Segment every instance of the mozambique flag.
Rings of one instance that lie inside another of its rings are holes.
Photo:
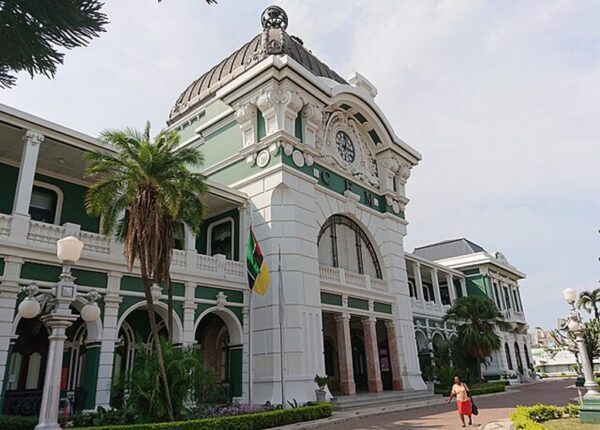
[[[269,271],[263,256],[259,245],[251,228],[247,248],[247,269],[249,288],[259,294],[264,295],[269,287],[270,279]]]

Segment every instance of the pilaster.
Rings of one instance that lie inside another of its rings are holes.
[[[376,328],[376,318],[372,317],[362,319],[367,367],[368,379],[368,386],[369,392],[383,392],[383,387],[381,377]]]
[[[417,299],[421,301],[424,301],[423,285],[421,271],[421,267],[420,263],[416,262],[417,263],[413,263],[413,269],[415,276],[415,281],[416,285],[415,286]]]
[[[191,346],[195,343],[195,315],[196,305],[194,302],[194,295],[196,287],[196,282],[185,282],[185,297],[183,307],[183,335],[182,344],[184,347]]]
[[[446,274],[446,280],[448,287],[449,295],[451,305],[456,299],[456,292],[453,281],[453,275],[451,274]]]
[[[23,259],[9,256],[4,259],[5,264],[2,284],[0,288],[0,376],[3,380],[0,380],[0,387],[5,386],[4,379],[8,364],[10,343],[13,336],[13,323],[15,316],[17,297],[21,290],[19,285],[20,273],[23,262]]]
[[[303,105],[302,100],[298,94],[292,89],[278,84],[274,84],[269,88],[261,90],[261,94],[257,99],[256,104],[262,113],[265,120],[266,136],[281,130],[288,132],[291,136],[295,134],[295,121],[298,114]]]
[[[385,322],[391,365],[393,390],[402,390],[403,388],[401,376],[401,357],[400,350],[396,333],[395,323],[389,320]]]
[[[353,372],[353,364],[350,327],[350,315],[346,313],[335,317],[338,352],[338,359],[340,379],[340,390],[342,395],[352,395],[356,394],[356,390]]]

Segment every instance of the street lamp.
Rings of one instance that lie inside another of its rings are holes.
[[[583,369],[585,380],[584,386],[587,390],[586,394],[584,395],[580,411],[580,417],[582,422],[587,423],[600,423],[600,393],[598,390],[599,386],[595,381],[592,363],[588,355],[583,335],[585,330],[585,326],[582,321],[581,316],[574,306],[577,298],[577,291],[571,288],[566,288],[562,293],[565,300],[570,305],[570,311],[569,315],[562,326],[575,335],[577,345]]]
[[[66,330],[78,317],[70,311],[70,305],[79,297],[87,298],[88,303],[80,310],[81,317],[86,322],[94,322],[100,317],[100,310],[96,302],[99,295],[94,289],[85,294],[78,293],[75,279],[71,273],[71,266],[79,260],[84,246],[83,242],[72,236],[57,240],[57,258],[62,264],[62,272],[56,285],[50,288],[41,288],[33,283],[22,289],[28,294],[18,307],[18,312],[22,318],[31,319],[41,314],[41,320],[51,331],[49,338],[49,347],[39,420],[36,430],[60,430],[58,423],[58,414],[60,394],[61,370],[63,359],[64,345],[66,338]]]

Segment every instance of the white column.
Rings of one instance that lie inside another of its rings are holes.
[[[96,405],[105,408],[110,408],[111,389],[112,383],[115,345],[118,340],[118,314],[119,306],[122,300],[119,294],[122,273],[110,272],[108,277],[107,292],[103,299],[105,304],[104,308],[103,327],[101,339],[98,371],[98,379],[96,393]]]
[[[13,207],[13,217],[10,234],[10,239],[19,242],[23,242],[26,240],[29,227],[29,208],[34,180],[40,143],[44,140],[44,136],[29,129],[23,137],[23,149],[19,171],[18,178]]]
[[[13,209],[13,213],[17,213],[23,215],[29,216],[29,207],[32,191],[40,144],[44,139],[43,135],[28,129],[22,140],[24,142],[15,197]]]
[[[183,307],[183,333],[182,346],[187,347],[192,346],[195,342],[195,315],[196,305],[194,302],[194,296],[196,285],[196,283],[189,281],[185,283],[185,297]]]
[[[434,268],[430,270],[433,286],[435,303],[440,305],[442,304],[441,300],[441,296],[439,282],[437,269]]]
[[[421,301],[424,301],[423,287],[421,271],[420,263],[416,262],[417,263],[413,263],[413,268],[415,276],[415,280],[416,298]]]
[[[448,287],[449,294],[451,305],[456,299],[456,291],[454,287],[453,280],[453,275],[451,274],[446,274],[446,280]]]
[[[23,263],[22,259],[10,256],[5,258],[4,279],[0,287],[0,390],[4,387],[5,382],[4,379],[6,366],[8,365],[8,359],[10,344],[12,337],[13,323],[15,312],[17,296],[20,291],[19,283],[21,267]]]
[[[461,290],[462,294],[463,297],[467,296],[466,280],[463,278],[461,278],[460,281]]]

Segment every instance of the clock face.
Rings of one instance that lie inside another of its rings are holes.
[[[336,141],[337,149],[340,155],[343,160],[349,163],[353,162],[355,158],[355,149],[353,144],[351,140],[347,134],[341,130],[336,133]]]

